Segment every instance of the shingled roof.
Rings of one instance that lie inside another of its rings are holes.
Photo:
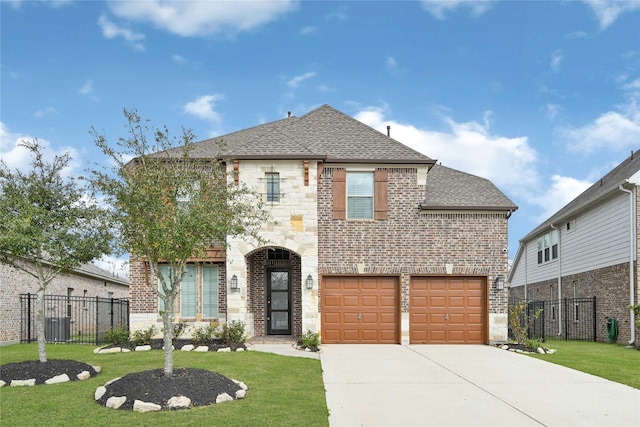
[[[504,210],[513,211],[517,210],[517,206],[507,197],[489,180],[440,165],[435,165],[430,170],[427,177],[426,198],[421,205],[421,209],[432,210]]]
[[[618,191],[618,187],[640,171],[640,150],[638,150],[629,157],[583,192],[524,237],[521,241],[525,241],[534,236],[551,227],[551,225],[570,217],[613,191]]]
[[[368,163],[391,163],[434,164],[434,160],[408,147],[401,143],[328,105],[324,105],[300,117],[294,116],[206,140],[193,144],[191,156],[200,158],[219,157],[234,159],[287,159],[295,158],[318,159],[328,163],[334,162]]]

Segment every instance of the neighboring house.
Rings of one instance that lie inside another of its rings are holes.
[[[196,143],[191,156],[205,158],[218,155],[217,141],[224,144],[223,156],[231,179],[246,183],[260,193],[272,217],[261,235],[269,242],[262,247],[240,239],[228,239],[226,250],[212,250],[208,258],[190,263],[176,306],[176,317],[198,326],[213,321],[244,321],[249,336],[288,335],[298,336],[308,330],[320,332],[322,343],[490,343],[507,341],[507,290],[495,279],[507,276],[507,220],[517,207],[488,180],[438,165],[436,161],[326,105],[301,116],[283,119]],[[148,283],[155,280],[145,262],[131,258],[131,329],[160,326],[159,302]]]
[[[510,296],[529,300],[556,301],[566,298],[596,297],[596,335],[598,340],[606,340],[606,318],[616,317],[619,325],[618,341],[628,341],[631,345],[636,338],[633,313],[628,307],[640,301],[640,292],[637,280],[638,276],[637,255],[639,241],[638,236],[638,185],[640,181],[640,152],[635,152],[614,169],[520,240],[520,246],[509,275]],[[565,313],[560,310],[550,321],[558,323],[558,334],[562,333],[563,321],[578,322],[573,313]]]
[[[45,292],[46,295],[57,295],[70,297],[129,298],[129,281],[115,276],[111,273],[92,264],[86,264],[68,273],[57,276],[48,286]],[[36,294],[38,286],[35,278],[24,272],[6,264],[0,263],[0,344],[7,344],[20,342],[21,320],[21,294]]]

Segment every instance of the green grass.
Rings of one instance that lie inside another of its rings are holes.
[[[0,424],[10,426],[117,426],[156,426],[169,425],[194,426],[328,426],[328,415],[320,360],[290,357],[258,352],[200,353],[174,352],[174,367],[187,367],[208,369],[246,383],[250,389],[246,399],[187,410],[143,414],[131,411],[108,409],[94,402],[95,389],[110,380],[128,373],[164,367],[163,351],[136,352],[120,354],[93,354],[94,347],[86,345],[59,344],[47,346],[48,358],[77,360],[102,367],[102,373],[89,380],[31,387],[0,387]],[[37,344],[17,344],[0,348],[0,364],[38,359]]]
[[[640,390],[640,351],[634,348],[628,348],[615,344],[581,341],[554,341],[545,342],[545,347],[557,350],[555,354],[542,355],[533,353],[529,356],[561,365],[636,388]]]

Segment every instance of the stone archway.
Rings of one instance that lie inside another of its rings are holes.
[[[302,331],[302,290],[301,257],[295,252],[282,247],[271,246],[257,249],[245,256],[248,277],[247,296],[248,312],[252,314],[254,323],[254,337],[260,337],[270,335],[286,335],[299,336]],[[286,290],[284,284],[286,280],[287,286]]]

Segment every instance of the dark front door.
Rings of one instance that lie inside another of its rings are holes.
[[[273,270],[268,270],[267,279],[267,334],[274,335],[291,335],[291,271],[286,269]]]

